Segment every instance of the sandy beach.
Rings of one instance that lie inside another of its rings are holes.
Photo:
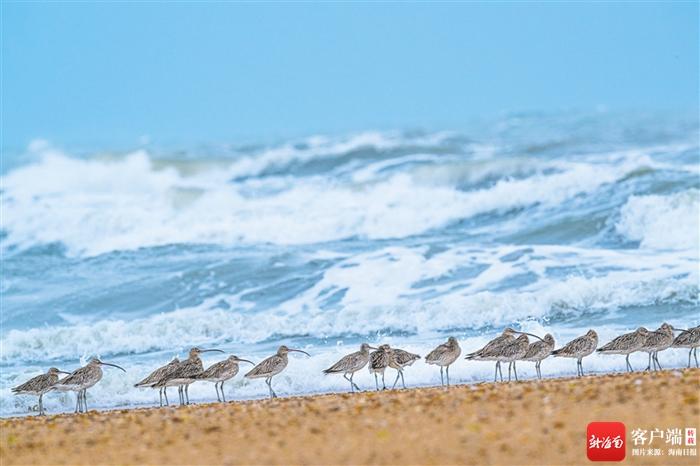
[[[700,427],[699,369],[647,373],[621,374],[500,384],[486,383],[439,388],[427,388],[352,394],[336,394],[179,407],[139,409],[7,419],[0,421],[0,462],[4,464],[484,464],[578,464],[586,462],[586,427],[589,421],[622,421],[628,430],[627,462],[642,464],[696,464],[697,457],[634,457],[629,431],[636,428]],[[667,451],[663,441],[657,447]]]

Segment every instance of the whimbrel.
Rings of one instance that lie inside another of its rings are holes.
[[[541,362],[551,354],[554,348],[555,341],[552,335],[548,333],[544,337],[544,338],[529,344],[527,351],[524,356],[519,359],[525,361],[535,362],[535,367],[538,379],[541,379]]]
[[[596,332],[591,329],[584,335],[576,338],[568,343],[563,347],[552,352],[553,357],[577,358],[577,376],[583,376],[582,359],[595,351],[598,343],[598,336]]]
[[[514,366],[517,360],[526,354],[529,345],[529,341],[526,334],[522,334],[517,338],[507,342],[499,346],[493,346],[487,351],[483,353],[483,356],[495,359],[497,362],[496,371],[500,373],[501,381],[503,381],[502,372],[500,372],[500,364],[503,362],[509,362],[509,375],[508,380],[511,381],[511,371],[515,371],[515,379],[518,380],[517,375],[517,371]]]
[[[469,360],[488,361],[496,361],[494,382],[498,381],[498,376],[500,373],[501,381],[503,381],[501,366],[501,360],[499,360],[499,348],[505,344],[515,342],[515,335],[522,334],[532,336],[539,339],[537,336],[526,332],[517,331],[509,327],[504,330],[502,334],[489,342],[481,349],[465,356],[465,359]]]
[[[163,396],[165,396],[165,400],[166,406],[169,405],[167,394],[167,386],[158,386],[157,383],[168,376],[175,368],[180,361],[176,356],[174,359],[164,366],[158,368],[142,380],[133,386],[138,388],[142,387],[157,388],[159,389],[159,399],[161,408],[163,405]]]
[[[337,362],[327,369],[322,372],[325,374],[333,374],[342,373],[344,378],[350,383],[352,393],[356,389],[360,391],[359,387],[353,382],[354,373],[366,366],[369,361],[370,353],[370,349],[377,349],[366,343],[362,343],[359,351],[346,355]]]
[[[386,390],[385,377],[385,370],[389,365],[391,357],[390,355],[391,349],[388,344],[383,344],[378,347],[378,349],[370,354],[369,367],[369,372],[375,376],[375,380],[376,390],[379,391],[378,380],[377,373],[382,375],[383,390]]]
[[[289,348],[283,345],[278,348],[277,353],[261,362],[245,375],[246,378],[265,378],[265,382],[268,386],[271,399],[278,397],[271,386],[272,378],[284,370],[288,363],[288,352],[300,352],[310,357],[309,353],[302,350]]]
[[[696,363],[696,367],[700,367],[698,365],[697,351],[700,344],[700,325],[683,331],[673,341],[672,347],[677,348],[688,348],[690,349],[688,361],[688,367],[691,367],[691,355],[693,355]]]
[[[47,373],[36,376],[24,383],[11,389],[12,392],[17,395],[33,395],[38,396],[39,410],[39,415],[44,415],[43,402],[43,395],[47,392],[51,390],[53,386],[58,382],[58,373],[71,374],[68,372],[62,371],[52,366],[47,372]]]
[[[426,363],[440,366],[441,385],[444,385],[443,368],[445,368],[447,381],[447,385],[449,388],[449,366],[457,360],[461,353],[461,349],[456,338],[452,337],[449,337],[446,343],[441,344],[428,354],[425,358]]]
[[[201,380],[212,382],[214,383],[218,402],[222,398],[224,402],[226,402],[223,388],[224,382],[234,377],[239,372],[239,362],[245,362],[255,365],[252,361],[240,358],[234,355],[231,355],[225,360],[215,363],[201,373],[197,378]],[[221,391],[221,397],[219,399],[219,391]]]
[[[198,347],[192,347],[189,352],[188,359],[175,365],[172,370],[165,374],[161,380],[155,384],[154,387],[159,387],[177,386],[178,390],[180,405],[189,404],[188,389],[189,385],[197,380],[197,378],[203,371],[203,365],[199,354],[206,352],[214,352],[225,353],[219,349],[202,349]]]
[[[83,407],[85,413],[88,410],[86,396],[87,389],[93,386],[103,378],[103,372],[100,366],[109,366],[114,367],[126,372],[126,370],[115,364],[103,362],[98,358],[94,357],[89,360],[88,364],[74,371],[66,377],[60,380],[50,388],[59,391],[73,391],[77,392],[77,401],[75,413],[79,413]]]
[[[641,349],[645,342],[650,332],[645,327],[640,327],[633,332],[632,332],[621,335],[617,337],[597,350],[597,352],[605,354],[622,354],[626,355],[626,370],[633,373],[633,369],[629,361],[629,355]]]
[[[404,380],[403,369],[406,367],[410,366],[417,360],[422,357],[418,355],[401,349],[389,348],[389,367],[397,370],[397,375],[391,389],[394,389],[400,377],[401,379],[403,388],[406,388]]]
[[[667,349],[672,345],[674,340],[673,327],[667,323],[663,323],[656,331],[649,332],[643,344],[638,350],[646,352],[649,354],[649,362],[648,367],[644,370],[648,371],[662,369],[658,360],[658,352]]]

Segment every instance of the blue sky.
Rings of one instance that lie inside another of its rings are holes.
[[[34,138],[44,138],[58,144],[102,147],[135,144],[146,134],[154,143],[234,142],[241,139],[261,141],[303,134],[411,127],[457,129],[474,118],[487,118],[511,111],[591,110],[603,106],[612,110],[647,110],[696,111],[698,106],[698,6],[696,2],[668,4],[557,3],[369,4],[264,4],[2,3],[2,147],[21,148]]]

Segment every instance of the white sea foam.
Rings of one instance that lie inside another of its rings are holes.
[[[692,249],[697,251],[700,246],[700,189],[690,189],[685,191],[667,195],[653,195],[631,196],[621,210],[620,219],[616,225],[616,231],[630,240],[640,242],[640,246],[644,248],[671,249]]]
[[[328,367],[345,354],[357,350],[357,345],[345,345],[341,343],[334,347],[305,346],[305,350],[311,353],[311,357],[292,355],[287,369],[273,380],[273,386],[279,396],[348,391],[348,384],[341,376],[323,375],[321,371]],[[132,386],[156,367],[167,362],[169,356],[134,363],[126,359],[110,359],[128,370],[126,374],[108,367],[104,371],[104,378],[88,391],[88,402],[90,409],[158,405],[158,392],[151,389],[137,389]],[[27,414],[36,404],[36,397],[12,395],[10,388],[42,372],[44,368],[26,367],[10,375],[2,374],[0,393],[0,414],[4,416]],[[451,383],[469,383],[493,380],[494,363],[466,361],[460,358],[450,369]],[[234,379],[226,383],[225,388],[228,400],[263,398],[268,394],[266,385],[260,380],[243,379],[243,375],[250,366],[241,363],[241,371]],[[408,387],[440,384],[439,368],[428,365],[421,359],[405,370],[405,379]],[[583,366],[586,373],[624,371],[624,357],[594,354],[584,359]],[[425,356],[430,350],[443,341],[444,336],[408,342],[400,337],[381,338],[381,342]],[[543,377],[571,376],[575,375],[575,360],[550,357],[542,363]],[[75,406],[75,395],[71,393],[52,393],[44,396],[44,406],[50,412],[71,412]],[[586,328],[576,329],[526,325],[524,329],[539,334],[552,333],[558,346],[585,332]],[[660,353],[660,360],[664,368],[686,367],[688,350],[671,349]],[[213,385],[200,382],[192,385],[189,390],[191,402],[216,401]],[[462,356],[483,346],[495,334],[485,334],[476,337],[460,338]],[[374,390],[375,379],[364,369],[357,373],[353,380],[363,389]],[[601,344],[631,328],[609,326],[598,331]],[[245,351],[241,348],[225,348],[243,357],[259,362],[271,352]],[[519,362],[518,372],[520,379],[535,378],[533,363]],[[643,370],[647,363],[646,352],[631,355],[631,364],[638,370]],[[384,379],[390,389],[395,379],[396,371],[388,369]],[[169,401],[177,404],[177,391],[170,388]],[[76,369],[84,360],[60,368],[66,370]],[[205,366],[217,361],[217,357],[203,357]],[[656,323],[641,322],[652,328]],[[179,351],[180,357],[186,357],[185,351]]]
[[[500,212],[537,204],[556,205],[577,195],[595,192],[601,185],[614,182],[645,161],[638,158],[614,165],[582,163],[556,163],[556,170],[519,179],[504,178],[488,188],[470,191],[458,190],[449,176],[439,185],[440,177],[428,182],[424,174],[399,173],[359,183],[346,183],[323,177],[230,183],[230,171],[216,169],[183,176],[173,167],[157,169],[146,153],[138,152],[116,159],[74,159],[47,148],[37,163],[18,168],[3,177],[3,228],[7,234],[2,245],[21,247],[58,242],[65,245],[70,255],[95,255],[112,251],[180,243],[205,243],[229,245],[244,243],[307,244],[356,237],[372,239],[402,238],[422,233],[458,220],[489,212]]]
[[[330,267],[313,287],[270,309],[253,311],[237,296],[215,296],[197,306],[132,320],[110,319],[87,323],[9,331],[2,339],[2,362],[35,361],[69,358],[77,355],[138,353],[172,349],[173,343],[202,344],[229,342],[250,344],[263,342],[271,338],[305,335],[318,338],[340,338],[349,334],[372,335],[385,330],[403,331],[426,335],[447,329],[505,325],[517,321],[582,316],[590,312],[613,311],[624,306],[698,302],[698,270],[694,258],[672,253],[646,257],[638,251],[587,250],[557,246],[537,246],[517,260],[504,262],[497,259],[518,249],[511,246],[479,251],[459,247],[425,258],[425,248],[389,247],[377,252],[351,256]],[[424,283],[446,278],[469,261],[473,264],[486,264],[487,268],[477,278],[446,280],[430,286]],[[533,284],[506,291],[491,291],[495,286],[526,273],[537,277]],[[592,276],[574,274],[563,277],[547,276],[549,267],[574,265],[587,268]],[[329,295],[336,292],[345,293],[338,302],[329,306],[324,304]],[[228,302],[228,310],[221,309],[220,302]],[[593,264],[602,269],[595,274]],[[613,265],[619,270],[605,270]]]

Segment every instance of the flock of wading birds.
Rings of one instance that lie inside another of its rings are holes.
[[[572,358],[577,359],[577,376],[583,376],[582,359],[596,351],[605,354],[626,354],[626,370],[634,371],[628,359],[630,354],[639,351],[649,353],[648,371],[661,369],[657,353],[671,347],[689,348],[688,368],[693,354],[698,367],[697,350],[700,345],[700,326],[684,330],[665,323],[653,332],[643,327],[618,337],[598,349],[598,335],[593,329],[556,350],[554,338],[549,333],[542,338],[533,334],[508,328],[482,348],[467,355],[464,359],[496,362],[494,381],[503,380],[501,363],[509,362],[508,381],[513,371],[517,382],[516,361],[534,361],[538,378],[541,378],[540,363],[549,356]],[[271,399],[277,396],[272,388],[272,378],[287,368],[289,351],[310,355],[304,351],[281,346],[275,354],[256,365],[251,361],[233,355],[205,369],[199,356],[203,352],[224,352],[218,349],[191,348],[188,359],[180,361],[176,358],[166,365],[156,370],[134,386],[159,389],[160,405],[168,404],[167,387],[178,387],[180,405],[189,404],[188,385],[198,381],[214,382],[218,401],[225,401],[223,384],[238,373],[240,361],[253,364],[254,368],[244,375],[248,379],[265,378]],[[344,357],[323,372],[327,374],[341,374],[350,384],[351,391],[360,390],[353,380],[355,373],[369,364],[369,372],[375,376],[376,390],[380,389],[377,375],[381,374],[383,389],[386,389],[384,374],[387,368],[395,369],[397,373],[392,390],[400,379],[405,389],[403,370],[419,359],[419,355],[384,344],[375,348],[364,342],[358,351]],[[26,394],[39,396],[39,414],[44,415],[42,399],[44,394],[53,390],[61,392],[72,391],[77,393],[76,412],[87,412],[86,390],[101,380],[103,375],[101,366],[111,366],[126,372],[122,367],[93,358],[86,365],[70,373],[51,368],[47,373],[33,378],[12,390],[15,394]],[[441,384],[449,386],[449,367],[460,357],[461,349],[456,338],[450,336],[446,343],[440,345],[425,357],[425,363],[440,366]],[[69,374],[59,381],[59,373]],[[530,344],[528,335],[537,340]],[[674,331],[682,332],[674,339]]]

